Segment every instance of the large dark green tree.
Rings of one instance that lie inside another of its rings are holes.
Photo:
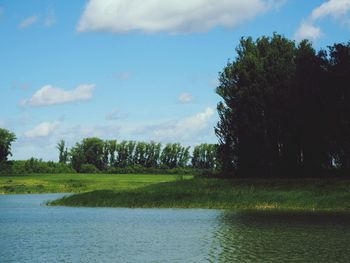
[[[350,169],[350,48],[349,44],[336,44],[325,50],[316,52],[309,41],[303,41],[298,45],[282,36],[275,34],[271,37],[261,37],[254,41],[252,38],[242,38],[237,49],[237,57],[233,62],[229,62],[220,75],[220,84],[217,89],[217,94],[223,99],[218,105],[219,121],[215,130],[219,138],[218,156],[221,161],[223,170],[228,174],[235,172],[241,175],[288,175],[306,173],[311,176],[333,168]]]
[[[289,106],[289,94],[295,71],[294,61],[296,49],[294,42],[275,34],[272,38],[262,37],[255,41],[251,38],[241,39],[237,52],[237,57],[235,61],[228,64],[220,76],[220,84],[216,92],[224,100],[218,104],[218,109],[220,120],[216,128],[216,133],[221,141],[219,147],[223,169],[227,171],[234,169],[240,173],[254,174],[257,172],[268,173],[273,169],[273,165],[278,162],[283,151],[286,140],[284,132],[286,128],[287,110]]]
[[[12,156],[11,149],[11,145],[16,139],[16,137],[14,133],[6,129],[0,128],[0,163],[8,160],[8,156]]]

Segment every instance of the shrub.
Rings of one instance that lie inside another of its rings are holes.
[[[0,174],[20,174],[43,173],[76,173],[69,165],[61,163],[57,163],[50,161],[46,162],[39,159],[32,158],[28,160],[10,161],[0,164]]]
[[[91,164],[82,164],[80,170],[81,173],[98,173],[101,171],[97,169],[95,165]]]

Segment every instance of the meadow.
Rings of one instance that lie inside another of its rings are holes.
[[[22,175],[0,176],[0,194],[21,194],[44,193],[77,193],[98,190],[116,190],[120,191],[125,190],[131,190],[153,184],[177,180],[179,176],[175,175],[168,175],[122,174],[118,175],[106,174],[81,174],[76,173],[74,174],[34,174]],[[180,177],[187,179],[193,178],[187,175]]]

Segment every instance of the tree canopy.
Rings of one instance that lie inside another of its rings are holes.
[[[233,62],[229,62],[220,75],[219,79],[220,83],[216,91],[222,99],[218,105],[219,121],[215,129],[217,135],[219,139],[219,156],[224,170],[227,174],[233,171],[243,176],[295,174],[304,171],[311,175],[335,167],[350,168],[350,81],[350,44],[336,44],[327,50],[315,51],[310,42],[304,40],[298,45],[293,41],[275,33],[272,37],[261,37],[254,41],[251,37],[242,38],[237,49],[237,57]]]
[[[0,163],[8,160],[8,156],[12,156],[11,149],[11,145],[16,139],[16,137],[14,133],[6,129],[0,128]]]

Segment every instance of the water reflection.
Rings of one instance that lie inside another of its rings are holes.
[[[209,261],[214,262],[349,262],[350,256],[350,216],[349,214],[336,214],[269,212],[248,212],[244,213],[230,212],[223,212],[218,218],[218,226],[214,235],[217,241],[216,246],[211,246],[209,257]]]

